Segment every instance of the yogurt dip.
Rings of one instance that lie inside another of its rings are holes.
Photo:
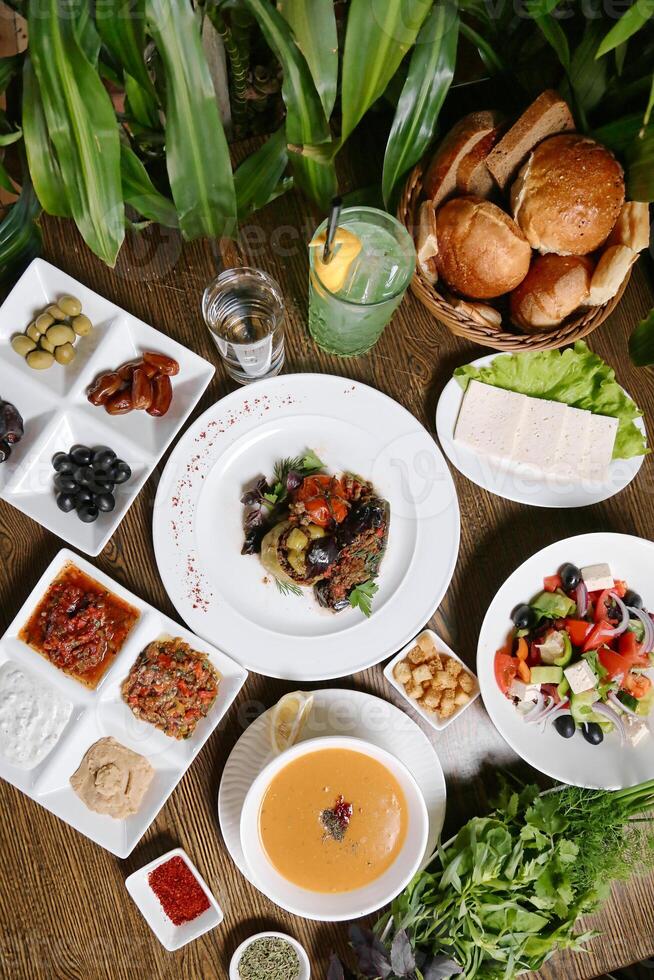
[[[26,770],[34,768],[47,756],[57,742],[68,722],[72,711],[72,704],[59,695],[57,691],[28,674],[8,660],[0,668],[0,756],[13,765]]]

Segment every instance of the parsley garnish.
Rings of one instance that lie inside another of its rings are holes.
[[[287,495],[287,481],[289,473],[296,473],[303,479],[324,469],[324,464],[311,449],[307,449],[304,455],[280,460],[275,465],[273,475],[273,484],[270,491],[263,495],[266,502],[273,506],[283,502]]]
[[[370,617],[372,610],[372,599],[378,590],[378,587],[371,578],[365,582],[358,585],[350,592],[349,597],[350,605],[354,608],[360,608],[363,613],[366,617]]]

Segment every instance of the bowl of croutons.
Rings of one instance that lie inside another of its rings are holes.
[[[479,696],[479,685],[476,677],[453,651],[434,631],[426,629],[385,666],[384,674],[393,687],[404,696],[419,714],[438,731],[443,730]]]

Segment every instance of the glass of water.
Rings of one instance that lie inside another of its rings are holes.
[[[277,282],[262,270],[246,267],[227,269],[210,283],[205,290],[202,303],[203,316],[231,377],[243,384],[275,376],[280,372],[284,362],[284,304],[281,290]]]

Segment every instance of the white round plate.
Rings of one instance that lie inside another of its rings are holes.
[[[536,769],[559,781],[578,786],[610,790],[627,787],[654,778],[654,734],[647,736],[635,747],[627,742],[622,746],[616,733],[607,734],[600,746],[591,746],[578,731],[570,740],[563,739],[550,725],[543,734],[539,724],[526,725],[512,704],[500,691],[494,678],[494,655],[504,645],[511,629],[510,613],[519,603],[528,601],[542,590],[544,576],[556,573],[562,564],[569,561],[579,566],[608,562],[614,577],[621,579],[642,596],[646,608],[654,610],[654,543],[634,536],[605,532],[570,537],[550,545],[528,559],[508,578],[491,603],[481,628],[478,646],[477,671],[483,701],[494,725],[515,752]]]
[[[363,692],[335,689],[315,690],[313,709],[301,736],[302,741],[322,736],[345,735],[366,740],[394,754],[410,771],[422,791],[429,817],[429,831],[423,868],[433,853],[444,822],[446,806],[446,789],[444,776],[436,751],[424,733],[409,716],[391,703]],[[273,757],[269,735],[271,708],[255,720],[246,730],[235,745],[224,768],[218,795],[218,814],[224,841],[234,862],[245,877],[251,880],[245,861],[240,840],[241,813],[248,790],[263,768]]]
[[[182,618],[201,636],[213,638],[234,659],[260,674],[294,680],[322,680],[353,674],[383,660],[402,647],[433,614],[449,585],[458,553],[460,519],[455,489],[445,460],[428,432],[400,405],[368,386],[334,376],[305,374],[282,376],[237,390],[210,408],[183,436],[171,456],[159,484],[153,516],[153,538],[158,567],[168,593]],[[243,526],[242,491],[263,474],[270,476],[277,460],[313,449],[332,472],[351,470],[370,480],[391,505],[388,546],[381,567],[371,618],[366,619],[358,608],[336,614],[319,606],[309,589],[301,596],[281,595],[256,556],[242,556]]]
[[[626,487],[636,476],[643,462],[643,456],[611,461],[608,480],[603,483],[589,481],[571,482],[544,476],[525,464],[518,464],[481,455],[454,441],[454,432],[464,394],[457,380],[453,377],[444,388],[439,400],[436,413],[436,430],[441,447],[448,458],[461,473],[478,486],[501,497],[528,505],[553,508],[573,508],[591,505],[612,497]],[[472,362],[475,367],[485,367],[502,354],[491,354]],[[643,419],[635,419],[635,424],[645,433]]]

